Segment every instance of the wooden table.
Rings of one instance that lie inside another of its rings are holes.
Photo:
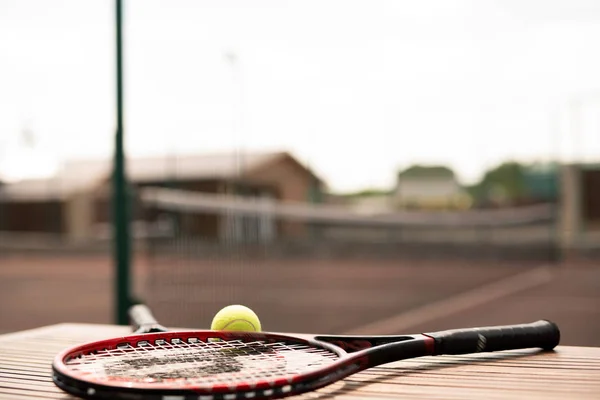
[[[389,364],[363,372],[315,393],[306,394],[296,398],[309,399],[509,399],[600,399],[600,348],[559,346],[554,352],[542,352],[531,350],[459,356],[426,357]],[[75,399],[61,391],[52,383],[50,365],[55,354],[66,347],[83,342],[127,334],[130,328],[107,325],[75,324],[59,324],[27,331],[0,335],[0,399]]]

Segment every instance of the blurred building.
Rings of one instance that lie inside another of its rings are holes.
[[[137,189],[148,187],[163,187],[209,193],[224,193],[281,200],[306,202],[316,200],[324,189],[324,183],[309,169],[287,152],[258,153],[246,152],[242,154],[233,152],[207,155],[183,155],[167,157],[132,158],[127,161],[127,176],[135,194]],[[0,231],[47,233],[59,235],[74,240],[86,240],[109,235],[111,220],[112,165],[110,160],[69,161],[54,178],[26,180],[5,185],[0,194]],[[217,235],[222,223],[213,217],[195,221],[195,229],[205,235]],[[145,229],[141,222],[146,217],[134,194],[133,209],[134,229]]]
[[[350,212],[365,215],[372,215],[394,213],[396,210],[394,206],[393,199],[393,190],[373,189],[366,189],[355,192],[334,194],[331,193],[327,194],[326,202],[331,205],[336,205],[343,206]]]
[[[349,202],[348,206],[351,210],[360,214],[370,215],[385,214],[394,212],[395,210],[393,202],[393,197],[389,194],[379,194],[370,196],[358,197]]]
[[[396,207],[405,208],[434,209],[461,209],[470,206],[470,197],[463,189],[452,170],[443,166],[414,166],[400,172],[398,175],[396,186],[393,196],[393,202]]]

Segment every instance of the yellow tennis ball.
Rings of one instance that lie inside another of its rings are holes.
[[[238,331],[243,331],[248,332],[252,331],[259,332],[261,331],[261,324],[257,315],[248,307],[241,305],[230,305],[220,310],[213,318],[211,326],[211,330]]]

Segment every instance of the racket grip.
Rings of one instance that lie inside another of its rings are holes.
[[[488,327],[450,330],[424,334],[435,340],[435,346],[433,355],[452,354],[462,354],[531,348],[541,348],[545,350],[550,350],[557,346],[560,340],[560,332],[558,327],[555,323],[545,320],[541,320],[533,323],[506,326]]]

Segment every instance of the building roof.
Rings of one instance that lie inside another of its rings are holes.
[[[130,180],[138,183],[163,180],[172,178],[185,179],[233,178],[238,176],[240,170],[251,171],[286,154],[280,152],[266,153],[243,153],[229,152],[227,153],[219,153],[195,155],[180,155],[151,157],[129,158],[127,162],[127,173]],[[68,178],[84,176],[88,179],[100,179],[110,176],[112,165],[112,160],[108,159],[100,160],[80,160],[67,162],[58,177]]]
[[[288,152],[248,152],[242,153],[230,152],[208,154],[131,158],[127,159],[127,176],[134,183],[148,183],[165,180],[206,179],[229,179],[241,176],[239,171],[252,172],[284,157],[288,157],[297,162]],[[55,177],[44,179],[29,179],[7,184],[0,190],[1,198],[37,200],[61,199],[79,191],[86,190],[109,179],[112,169],[112,159],[97,159],[95,160],[74,160],[66,162]],[[309,174],[313,173],[304,167]]]
[[[57,177],[52,178],[32,179],[28,179],[15,182],[7,183],[0,187],[0,201],[4,201],[8,200],[15,201],[50,201],[63,199],[85,187],[90,187],[91,181],[79,181],[61,179]]]

